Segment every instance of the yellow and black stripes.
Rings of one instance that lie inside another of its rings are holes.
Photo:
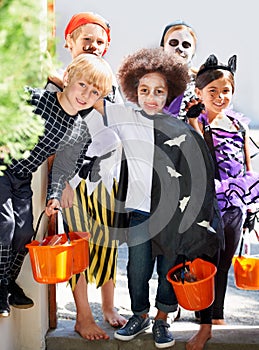
[[[72,208],[64,209],[64,215],[69,227],[69,231],[86,232],[90,232],[91,236],[89,243],[89,247],[90,261],[88,269],[85,271],[86,281],[91,283],[95,282],[98,288],[111,279],[116,283],[116,265],[118,249],[118,242],[109,238],[109,228],[114,226],[114,216],[115,200],[118,189],[118,183],[114,181],[113,187],[110,195],[101,181],[90,196],[87,196],[87,188],[84,180],[83,179],[75,190],[74,202]],[[75,275],[70,281],[73,290],[80,275]]]

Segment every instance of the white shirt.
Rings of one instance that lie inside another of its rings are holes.
[[[106,111],[108,126],[114,130],[121,140],[125,153],[127,161],[129,174],[128,183],[128,188],[125,207],[129,209],[139,210],[147,212],[150,212],[151,202],[151,194],[153,171],[154,141],[154,136],[153,121],[142,115],[140,111],[134,110],[131,106],[117,105],[110,105],[106,107]]]

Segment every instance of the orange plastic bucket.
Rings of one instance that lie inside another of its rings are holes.
[[[179,305],[188,310],[195,311],[199,311],[204,309],[208,307],[213,303],[214,299],[214,277],[216,273],[217,269],[212,263],[203,260],[198,258],[191,262],[187,262],[184,264],[180,264],[170,269],[167,274],[167,279],[172,285],[174,289]],[[177,281],[175,279],[176,274],[182,271],[184,265],[191,274],[196,276],[196,281],[190,282],[186,281],[182,282],[181,280]]]
[[[70,232],[69,234],[71,239],[71,243],[74,249],[73,250],[73,274],[77,274],[86,270],[86,269],[89,265],[89,243],[90,233],[86,232]]]
[[[39,241],[35,240],[25,246],[29,249],[29,252],[33,275],[35,280],[40,283],[51,284],[67,281],[72,277],[73,273],[73,248],[72,244],[67,243],[50,246],[47,245],[41,246]],[[53,237],[50,236],[45,239],[49,240]]]
[[[69,232],[70,241],[70,245],[67,241],[67,235],[65,234],[54,235],[61,238],[59,244],[53,246],[47,244],[54,236],[49,236],[44,239],[45,245],[40,245],[40,242],[35,240],[25,246],[29,249],[30,257],[34,279],[38,282],[41,283],[53,284],[69,280],[73,275],[84,271],[89,265],[89,242],[90,234],[86,232]]]
[[[234,269],[235,283],[238,288],[248,290],[259,290],[259,257],[247,256],[248,257],[242,256],[234,256],[232,260],[233,265]]]

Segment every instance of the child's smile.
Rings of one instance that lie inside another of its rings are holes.
[[[146,113],[150,115],[154,115],[158,113],[162,113],[164,107],[167,99],[168,91],[167,84],[164,77],[159,73],[153,72],[145,75],[140,79],[138,89],[138,104]]]

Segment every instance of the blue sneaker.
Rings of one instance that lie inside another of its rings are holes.
[[[165,348],[173,346],[175,343],[175,341],[171,333],[168,329],[171,326],[165,321],[160,319],[154,321],[154,324],[152,328],[153,336],[155,342],[155,346],[158,348]]]
[[[151,321],[149,317],[145,318],[140,317],[142,316],[133,315],[123,327],[115,332],[114,334],[114,338],[120,340],[125,341],[129,341],[135,338],[138,334],[142,333],[150,327]]]

